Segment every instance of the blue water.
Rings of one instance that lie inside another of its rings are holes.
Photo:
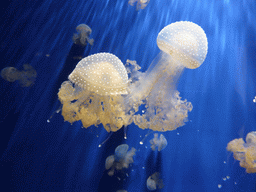
[[[1,96],[0,125],[2,131],[0,135],[1,149],[1,187],[6,191],[59,191],[114,192],[120,189],[125,189],[129,192],[146,191],[146,179],[156,171],[161,173],[165,187],[159,191],[169,192],[202,191],[233,191],[256,192],[256,174],[248,174],[226,149],[227,143],[236,138],[245,138],[246,134],[256,130],[256,103],[252,102],[256,94],[256,0],[152,0],[144,10],[136,11],[135,7],[128,5],[128,0],[68,0],[64,1],[40,0],[15,1],[8,5],[2,2],[0,36],[1,69],[10,66],[22,69],[23,64],[28,63],[36,69],[38,75],[35,84],[29,88],[20,87],[18,83],[10,83],[0,79]],[[159,52],[156,42],[157,35],[164,26],[180,20],[191,21],[201,26],[207,35],[209,47],[207,58],[200,68],[193,70],[186,69],[179,81],[178,88],[182,97],[193,103],[193,110],[189,114],[189,122],[176,130],[164,133],[169,145],[160,153],[151,151],[149,141],[153,136],[147,137],[143,145],[138,144],[148,132],[133,125],[128,126],[127,140],[123,140],[123,130],[114,133],[108,142],[98,149],[98,145],[109,135],[102,126],[82,129],[80,121],[71,125],[63,120],[61,114],[54,114],[49,123],[47,121],[60,104],[57,97],[58,88],[75,67],[78,61],[73,56],[85,56],[101,52],[109,52],[115,54],[125,63],[126,59],[136,60],[144,72]],[[109,177],[105,169],[105,159],[114,153],[114,149],[123,142],[137,149],[132,167],[127,170],[128,176],[124,175],[119,180],[117,176]],[[95,39],[93,47],[88,46],[82,49],[72,44],[72,36],[77,25],[83,23],[89,25],[92,30],[91,38]]]

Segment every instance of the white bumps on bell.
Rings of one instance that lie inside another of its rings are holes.
[[[112,95],[127,94],[128,76],[126,69],[120,59],[114,55],[110,53],[99,53],[87,57],[81,60],[73,71],[68,77],[70,81],[76,85],[85,89],[89,91],[94,92],[100,95]]]
[[[199,67],[204,61],[206,57],[208,48],[208,44],[206,35],[203,29],[198,25],[192,22],[184,21],[179,21],[181,22],[176,22],[169,25],[163,28],[158,35],[157,40],[157,44],[160,49],[164,52],[172,56],[174,60],[178,60],[187,68],[194,69]]]

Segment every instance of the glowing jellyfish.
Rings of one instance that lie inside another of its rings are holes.
[[[102,123],[105,129],[109,132],[114,132],[123,127],[123,125],[127,125],[125,113],[122,108],[123,99],[122,95],[127,94],[128,78],[127,72],[122,62],[115,55],[108,53],[99,53],[87,57],[81,60],[73,71],[69,76],[69,81],[63,82],[59,91],[58,96],[62,104],[62,114],[65,121],[72,123],[81,120],[82,124],[86,128],[92,125],[96,126]]]
[[[108,171],[109,169],[108,174],[109,176],[113,176],[115,172],[115,171],[119,171],[123,169],[124,168],[128,169],[131,163],[132,165],[133,161],[133,156],[135,155],[136,149],[132,148],[128,151],[129,146],[126,144],[121,144],[123,145],[119,145],[115,150],[115,154],[108,157],[107,158],[105,162],[105,167]]]
[[[92,46],[94,42],[94,39],[90,39],[89,37],[92,31],[90,27],[88,25],[84,24],[81,24],[76,27],[76,30],[78,32],[73,34],[73,38],[72,38],[74,43],[77,44],[81,44],[79,45],[86,46],[87,44],[87,42]]]
[[[167,141],[165,137],[164,137],[161,133],[159,138],[157,133],[155,133],[154,136],[154,138],[150,140],[151,148],[154,152],[157,148],[159,152],[160,151],[164,149],[167,145]]]
[[[36,80],[37,74],[35,70],[32,66],[28,64],[24,64],[23,66],[23,70],[21,71],[20,71],[13,67],[7,67],[1,70],[1,77],[6,80],[10,82],[13,82],[17,80],[22,87],[28,87],[34,84],[35,80]]]
[[[192,110],[192,103],[180,99],[179,92],[175,89],[178,79],[185,68],[195,69],[201,65],[205,59],[207,53],[208,45],[206,35],[201,27],[191,22],[181,21],[169,25],[160,31],[157,38],[157,44],[161,51],[159,55],[154,59],[149,68],[145,73],[137,71],[141,68],[133,61],[128,61],[126,66],[115,56],[109,53],[101,53],[89,56],[83,59],[79,62],[74,70],[69,76],[69,81],[63,82],[58,94],[60,100],[63,105],[62,110],[62,114],[65,120],[71,123],[81,120],[84,127],[86,128],[92,125],[98,125],[102,123],[104,127],[108,132],[117,130],[134,122],[139,127],[143,129],[151,129],[157,131],[170,131],[184,125],[187,120],[188,112]],[[139,106],[144,105],[145,109],[143,115],[139,111]],[[128,72],[130,77],[128,78]]]
[[[256,173],[256,131],[255,131],[247,134],[246,139],[246,144],[242,138],[238,139],[235,139],[229,142],[227,146],[227,150],[233,152],[233,155],[236,160],[240,161],[240,166],[244,168],[246,168],[246,172],[249,173]]]
[[[192,110],[192,104],[180,98],[179,93],[176,89],[177,82],[182,72],[186,68],[194,69],[197,68],[202,64],[206,57],[208,46],[206,35],[201,27],[191,22],[181,21],[169,25],[162,29],[158,35],[157,40],[157,44],[161,51],[158,56],[154,59],[146,73],[135,83],[130,86],[130,92],[132,93],[129,100],[140,105],[144,101],[146,109],[144,114],[140,115],[140,114],[134,116],[134,123],[143,129],[147,128],[158,131],[163,131],[174,130],[181,126],[183,126],[187,120],[188,112]]]
[[[129,0],[128,4],[132,5],[130,6],[134,6],[134,5],[137,1],[136,10],[143,9],[147,6],[150,0]]]
[[[147,188],[150,190],[156,190],[157,188],[162,189],[164,186],[163,181],[164,180],[160,179],[160,173],[158,172],[156,172],[150,176],[149,177],[147,180]]]

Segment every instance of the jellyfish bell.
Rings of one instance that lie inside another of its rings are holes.
[[[187,68],[194,69],[199,67],[204,61],[206,57],[208,48],[208,44],[206,35],[203,29],[195,23],[186,21],[179,21],[181,22],[176,22],[169,25],[163,28],[158,35],[157,40],[157,44],[160,50],[168,54],[173,57],[175,61],[179,61],[180,64]]]
[[[80,120],[85,128],[86,128],[92,125],[98,125],[102,123],[105,129],[109,132],[118,131],[122,126],[127,124],[125,113],[122,106],[123,99],[123,95],[127,94],[128,78],[127,72],[122,62],[115,55],[108,53],[99,53],[87,57],[81,60],[73,71],[68,77],[69,81],[66,81],[62,84],[58,94],[60,100],[63,106],[62,109],[62,114],[65,120],[71,123]]]

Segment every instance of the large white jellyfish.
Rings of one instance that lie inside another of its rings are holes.
[[[205,59],[207,53],[208,45],[206,35],[201,27],[191,22],[181,21],[169,25],[162,29],[158,35],[157,40],[157,44],[161,51],[158,56],[154,59],[146,73],[140,78],[138,82],[131,85],[129,99],[134,103],[140,103],[140,101],[145,101],[146,111],[143,115],[134,115],[134,123],[143,129],[149,128],[153,130],[160,131],[174,130],[179,127],[184,125],[187,120],[188,112],[192,110],[192,104],[180,98],[179,93],[176,89],[177,82],[183,70],[186,68],[194,69],[199,67]]]
[[[62,114],[65,121],[72,123],[81,120],[83,127],[87,128],[92,125],[96,126],[102,123],[105,129],[109,132],[114,132],[121,128],[124,125],[128,125],[126,114],[122,109],[123,98],[122,95],[127,94],[128,78],[127,72],[122,62],[115,55],[108,53],[99,53],[87,57],[80,61],[72,73],[68,77],[70,81],[63,82],[59,91],[58,96],[62,104]]]
[[[108,157],[107,158],[105,162],[105,167],[108,171],[109,169],[108,174],[109,176],[113,176],[115,172],[115,171],[119,171],[123,169],[124,168],[128,169],[131,163],[132,165],[133,161],[133,157],[135,154],[136,150],[135,148],[131,148],[128,152],[129,147],[127,144],[123,144],[116,147],[115,152],[115,154]]]
[[[22,87],[28,87],[34,84],[35,81],[37,76],[36,70],[30,65],[28,64],[24,64],[23,66],[23,70],[21,71],[13,67],[5,67],[5,68],[1,70],[1,77],[7,81],[12,82],[16,81],[17,80]]]
[[[164,149],[167,145],[167,141],[163,134],[162,135],[161,133],[159,138],[157,133],[155,133],[154,136],[154,138],[150,140],[151,148],[154,152],[157,148],[159,152],[160,151]]]
[[[174,130],[184,125],[187,120],[188,112],[192,110],[192,103],[180,99],[179,92],[175,89],[178,79],[185,68],[195,69],[201,65],[205,59],[207,53],[208,45],[206,35],[201,27],[191,22],[181,21],[169,25],[160,31],[157,38],[157,44],[161,51],[151,64],[148,70],[144,73],[137,71],[140,68],[133,63],[126,68],[120,60],[115,56],[109,53],[101,53],[89,56],[80,61],[74,70],[69,76],[69,81],[66,81],[62,84],[58,94],[60,100],[63,105],[62,110],[62,114],[65,120],[71,123],[81,120],[85,129],[91,125],[98,125],[102,123],[104,127],[107,131],[115,131],[134,122],[137,126],[143,129],[150,129],[158,131],[165,131]],[[142,114],[138,111],[140,105],[145,105],[145,112]],[[128,79],[128,72],[131,77]]]
[[[129,4],[132,6],[134,6],[134,5],[137,1],[136,10],[143,9],[147,6],[150,0],[129,0],[128,3]]]
[[[246,168],[246,172],[249,173],[256,173],[256,131],[255,131],[247,134],[246,139],[246,144],[242,138],[236,139],[233,140],[228,143],[227,148],[228,151],[232,151],[233,153],[234,158],[239,161],[240,161],[240,166]]]
[[[76,29],[77,33],[74,33],[72,39],[75,44],[79,44],[83,46],[86,46],[87,44],[87,42],[92,46],[94,42],[94,39],[89,38],[90,35],[92,31],[90,27],[88,25],[84,24],[81,24],[76,27]]]

